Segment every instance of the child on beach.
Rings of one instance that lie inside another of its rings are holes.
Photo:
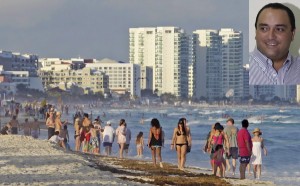
[[[223,145],[217,145],[215,149],[215,151],[213,155],[214,167],[214,174],[216,177],[217,169],[218,167],[220,171],[220,177],[223,177],[224,176],[223,171],[223,165],[222,165],[224,160],[223,155]]]
[[[10,129],[11,131],[11,126],[10,122],[8,123],[1,129],[0,134],[3,135],[7,135],[11,133]]]
[[[91,142],[91,150],[93,154],[99,154],[99,143],[97,133],[97,129],[94,128],[94,124],[93,126],[92,124],[89,132],[91,135],[90,144]]]
[[[137,155],[138,157],[142,157],[143,156],[144,142],[143,136],[143,132],[139,132],[139,134],[137,136],[136,141]]]
[[[252,149],[251,163],[253,166],[253,170],[254,178],[256,179],[260,179],[261,175],[262,154],[262,149],[264,152],[265,156],[267,156],[267,150],[264,145],[263,140],[262,136],[261,138],[262,133],[259,128],[255,128],[253,132],[254,136],[252,139],[253,146]]]

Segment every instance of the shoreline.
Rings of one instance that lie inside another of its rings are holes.
[[[153,185],[200,185],[275,185],[271,182],[248,180],[242,180],[229,178],[223,179],[211,175],[200,173],[196,173],[188,168],[184,171],[177,170],[177,166],[168,163],[164,163],[164,168],[154,168],[151,161],[147,161],[131,158],[121,159],[114,157],[109,157],[101,155],[85,154],[80,152],[66,151],[54,145],[50,144],[47,140],[36,139],[19,135],[0,135],[0,158],[0,175],[1,181],[0,185],[47,185],[60,184],[83,185],[143,185],[148,184]]]

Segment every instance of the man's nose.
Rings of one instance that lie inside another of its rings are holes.
[[[271,28],[268,33],[268,39],[275,39],[276,37],[276,30],[272,28]]]

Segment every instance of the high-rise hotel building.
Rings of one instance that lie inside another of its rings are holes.
[[[222,29],[220,30],[197,30],[193,32],[193,64],[195,73],[194,74],[194,78],[190,79],[194,85],[193,96],[199,99],[204,98],[210,100],[215,100],[222,99],[225,97],[236,99],[241,99],[243,95],[243,40],[242,33],[235,31],[232,29]]]
[[[222,98],[222,62],[221,49],[222,39],[219,35],[218,30],[197,30],[193,32],[193,54],[194,58],[193,64],[195,73],[194,74],[194,78],[189,79],[194,85],[194,89],[193,94],[196,99],[202,98],[206,98],[210,100],[213,100]]]
[[[242,99],[244,94],[243,89],[243,37],[242,32],[231,29],[220,29],[219,34],[222,38],[222,85],[223,93],[228,96],[228,95],[236,99]]]
[[[143,89],[151,89],[159,94],[166,93],[171,93],[178,97],[188,97],[188,76],[189,54],[189,36],[184,31],[184,30],[178,27],[153,27],[149,28],[129,28],[129,57],[130,63],[139,64],[143,67],[152,67],[153,72],[151,77],[141,77],[141,79],[153,79],[152,87],[148,87],[141,85]]]

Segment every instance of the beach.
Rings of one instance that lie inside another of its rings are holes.
[[[154,169],[150,161],[146,161],[131,159],[119,159],[115,157],[107,157],[103,156],[86,154],[65,150],[53,144],[51,144],[46,140],[36,139],[19,135],[0,135],[0,168],[0,185],[91,185],[157,185],[212,185],[272,185],[272,182],[248,180],[228,179],[220,179],[214,176],[201,173],[194,173],[191,171],[179,171],[175,165],[165,163],[164,169]]]
[[[59,184],[80,185],[141,185],[138,184],[122,180],[113,176],[112,172],[106,171],[100,171],[91,167],[90,162],[83,157],[66,151],[59,148],[45,140],[36,140],[32,138],[18,135],[0,135],[1,144],[0,147],[0,185],[55,185]]]

